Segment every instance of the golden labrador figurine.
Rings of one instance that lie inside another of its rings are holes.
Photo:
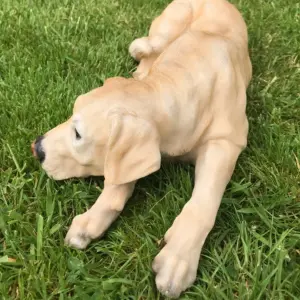
[[[45,171],[55,179],[60,180],[72,177],[83,177],[91,175],[105,175],[104,191],[88,211],[75,217],[66,236],[66,244],[83,250],[94,239],[99,238],[117,217],[132,194],[137,180],[159,170],[162,156],[171,156],[195,164],[195,186],[191,197],[164,237],[166,244],[154,260],[153,268],[156,273],[156,284],[159,291],[166,296],[175,297],[192,285],[196,277],[200,253],[207,236],[212,229],[224,191],[233,173],[238,156],[247,144],[248,124],[246,113],[246,90],[252,75],[252,68],[248,52],[247,28],[242,17],[235,7],[225,0],[174,0],[152,24],[149,36],[137,39],[130,46],[130,54],[140,63],[132,79],[118,77],[107,80],[103,86],[78,97],[75,103],[72,117],[36,140],[32,146],[34,154],[39,158]]]

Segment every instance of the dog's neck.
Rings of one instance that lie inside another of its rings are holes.
[[[171,115],[170,112],[171,107],[175,100],[175,96],[171,87],[167,84],[154,80],[149,79],[141,80],[137,80],[130,78],[123,81],[122,85],[118,87],[120,96],[107,104],[110,108],[120,108],[132,114],[151,122],[156,128],[162,138],[168,135],[166,124],[171,125],[174,120]]]

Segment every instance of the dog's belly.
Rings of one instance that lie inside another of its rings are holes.
[[[173,163],[180,162],[190,164],[195,164],[197,156],[197,153],[193,150],[188,153],[182,155],[176,156],[171,156],[165,153],[162,153],[162,157],[163,161]]]

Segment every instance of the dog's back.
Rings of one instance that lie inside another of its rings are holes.
[[[238,52],[234,54],[243,61],[242,64],[245,68],[244,70],[245,83],[248,84],[252,74],[252,70],[248,52],[248,37],[246,25],[239,11],[231,4],[225,0],[176,0],[172,2],[172,10],[168,6],[162,16],[175,20],[179,20],[182,15],[186,15],[184,24],[179,25],[183,27],[180,35],[174,40],[172,48],[184,52],[184,56],[192,55],[196,47],[201,47],[202,49],[206,47],[206,42],[210,42],[208,36],[212,36],[214,45],[220,42],[220,47],[226,43],[228,47],[233,46],[230,50],[234,52],[234,47]],[[168,28],[163,21],[155,20],[152,25],[155,24],[155,29],[162,27],[161,32],[166,31],[166,35],[172,35],[172,31],[180,32],[176,26],[176,22],[173,23],[174,28]],[[155,62],[155,66],[162,62],[162,58],[165,57],[165,52],[169,57],[171,51],[167,48],[162,54],[160,59]],[[176,61],[182,57],[178,52],[174,51],[174,55],[178,55]],[[222,48],[215,52],[221,53],[224,49]],[[189,38],[192,34],[194,38]],[[150,34],[151,37],[151,29]]]
[[[236,8],[236,7],[225,0],[191,0],[192,6],[194,4],[196,16],[190,26],[190,30],[195,32],[200,31],[222,38],[234,46],[237,51],[236,55],[242,60],[241,64],[246,68],[243,69],[246,86],[248,86],[252,73],[252,69],[248,51],[248,37],[246,24],[240,13]]]

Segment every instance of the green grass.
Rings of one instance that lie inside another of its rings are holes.
[[[156,291],[150,264],[159,250],[157,244],[190,196],[192,188],[193,168],[189,166],[165,165],[160,172],[140,181],[133,197],[118,220],[101,240],[94,242],[85,252],[64,247],[63,239],[73,217],[89,208],[102,190],[102,179],[72,180],[58,183],[48,179],[31,156],[30,143],[36,136],[48,130],[67,118],[71,113],[73,102],[78,95],[102,84],[105,78],[117,75],[129,76],[135,65],[127,50],[131,40],[146,34],[152,19],[167,5],[168,0],[61,0],[1,0],[0,5],[0,113],[1,118],[0,137],[0,299],[163,299]],[[181,299],[300,299],[300,165],[300,68],[299,51],[300,5],[298,0],[254,0],[250,1],[234,0],[248,23],[251,53],[254,69],[254,76],[248,91],[248,114],[250,122],[249,146],[240,158],[238,165],[224,197],[215,226],[204,247],[195,284]]]

